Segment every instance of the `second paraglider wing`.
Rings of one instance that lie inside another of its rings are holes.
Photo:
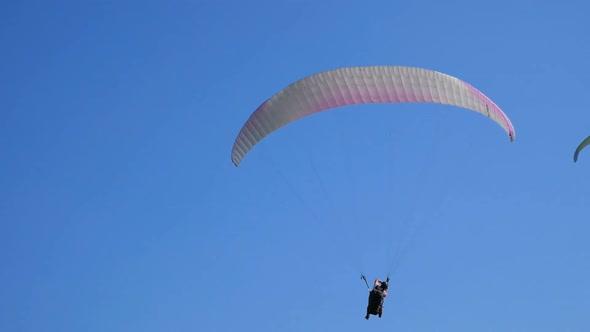
[[[589,136],[580,143],[576,149],[574,155],[574,162],[577,162],[578,156],[581,151],[587,146],[590,145],[590,136]]]

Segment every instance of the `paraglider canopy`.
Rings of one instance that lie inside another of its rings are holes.
[[[581,151],[587,146],[590,145],[590,136],[589,136],[581,142],[576,149],[574,155],[574,162],[577,162],[578,156]]]
[[[321,72],[302,79],[288,86],[261,104],[243,126],[234,143],[232,151],[232,161],[236,167],[253,147],[268,135],[283,126],[312,114],[342,106],[373,103],[434,103],[452,105],[477,112],[490,118],[506,131],[511,141],[515,140],[515,130],[510,120],[498,106],[481,92],[462,80],[439,72],[420,68],[400,66],[371,66],[367,67],[349,67]]]

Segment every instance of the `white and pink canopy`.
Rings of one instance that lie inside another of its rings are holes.
[[[491,100],[482,93],[464,81],[442,73],[420,68],[400,66],[372,66],[343,68],[321,72],[302,79],[290,85],[260,105],[243,126],[235,141],[232,151],[232,161],[237,167],[247,153],[261,140],[274,131],[290,123],[312,114],[331,109],[348,105],[378,103],[436,103],[456,106],[478,112],[490,118],[505,130],[512,142],[515,138],[515,131],[511,122],[504,112]]]

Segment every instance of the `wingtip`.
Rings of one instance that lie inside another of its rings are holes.
[[[232,159],[231,157],[232,162],[236,168],[237,167],[238,167],[240,163],[241,160],[238,158],[232,155]]]

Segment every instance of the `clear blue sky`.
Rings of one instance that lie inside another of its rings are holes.
[[[587,1],[345,1],[199,1],[5,1],[0,8],[0,111],[0,332],[230,331],[586,331],[590,325],[590,186],[590,151],[573,164],[574,147],[590,133],[588,10]],[[231,146],[243,123],[259,104],[293,81],[326,69],[370,65],[402,65],[424,67],[459,77],[487,94],[509,115],[517,131],[513,144],[499,126],[479,114],[441,105],[363,105],[334,110],[296,122],[267,137],[236,169],[230,161]],[[384,278],[391,271],[392,283],[383,318],[363,319],[368,294],[359,274]]]

